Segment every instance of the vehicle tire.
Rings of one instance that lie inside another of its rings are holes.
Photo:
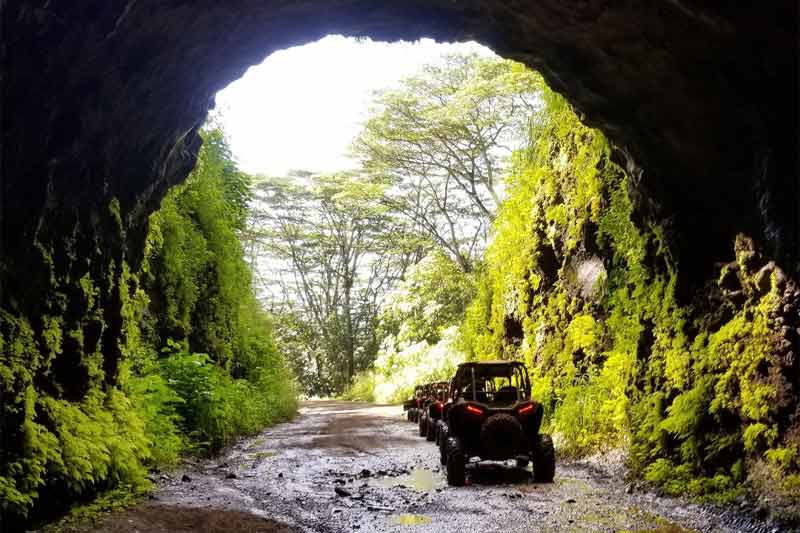
[[[412,411],[410,408],[407,412],[407,419],[410,423],[412,420]]]
[[[442,423],[439,429],[439,440],[440,462],[443,466],[447,464],[447,452],[448,434],[447,427]]]
[[[535,482],[553,482],[555,471],[555,453],[553,443],[550,435],[544,434],[539,434],[536,439],[533,448],[533,477]]]
[[[426,417],[421,415],[419,418],[419,425],[418,423],[419,431],[419,436],[421,437],[425,437],[427,433],[427,421]]]
[[[529,463],[529,459],[526,457],[518,456],[516,459],[516,466],[519,468],[525,468],[527,467]]]
[[[436,436],[435,433],[436,429],[434,423],[430,418],[426,418],[427,422],[427,427],[426,440],[430,442],[434,441]]]
[[[501,460],[513,458],[527,448],[524,444],[524,432],[518,419],[510,414],[499,413],[491,416],[484,422],[481,428],[480,441],[483,448],[491,458]]]
[[[465,475],[466,459],[458,439],[454,438],[449,438],[447,445],[448,449],[446,467],[447,481],[449,486],[463,486],[465,483]]]

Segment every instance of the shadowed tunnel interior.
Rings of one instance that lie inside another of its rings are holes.
[[[710,8],[696,0],[647,2],[563,1],[414,0],[401,2],[347,1],[119,1],[63,2],[11,0],[2,3],[2,252],[0,260],[0,300],[3,336],[13,338],[19,325],[8,317],[23,317],[31,326],[36,345],[26,348],[46,355],[30,357],[30,376],[10,380],[4,391],[9,405],[18,405],[29,384],[74,402],[87,393],[79,352],[100,350],[106,386],[116,383],[125,330],[123,315],[128,296],[123,263],[134,269],[142,259],[148,218],[168,189],[190,173],[201,143],[198,132],[218,91],[272,52],[338,33],[387,41],[428,37],[441,41],[475,40],[542,73],[550,87],[563,94],[588,124],[603,131],[615,146],[614,159],[630,172],[635,215],[643,221],[661,224],[674,247],[686,296],[713,276],[715,263],[729,260],[735,236],[743,232],[786,271],[798,275],[797,74],[797,3],[791,1],[733,2]],[[9,407],[0,416],[4,460],[17,456],[25,436],[19,432],[23,411]],[[50,316],[82,332],[82,348],[64,341],[59,352],[47,354],[46,331]],[[98,283],[97,298],[88,297],[78,281],[88,275]],[[58,387],[40,374],[51,366],[60,377]]]
[[[620,149],[619,159],[639,176],[638,198],[642,212],[666,219],[686,258],[681,264],[688,271],[707,272],[710,263],[725,255],[736,232],[752,234],[786,262],[795,243],[796,137],[790,134],[796,123],[797,66],[794,56],[796,15],[792,1],[754,7],[743,4],[711,11],[694,2],[610,5],[605,2],[541,2],[536,4],[485,2],[275,2],[243,1],[230,5],[213,2],[105,2],[66,7],[46,2],[7,2],[4,8],[3,222],[5,230],[4,249],[18,267],[30,260],[32,240],[62,241],[49,233],[77,229],[76,246],[88,237],[103,239],[108,230],[91,226],[103,223],[88,214],[118,197],[130,246],[125,254],[135,261],[144,215],[155,207],[169,185],[179,182],[191,169],[199,143],[197,131],[216,92],[271,52],[336,33],[390,40],[430,37],[440,40],[476,40],[537,70],[583,114],[588,124],[601,128]],[[13,266],[5,269],[4,290],[13,292],[7,280]]]

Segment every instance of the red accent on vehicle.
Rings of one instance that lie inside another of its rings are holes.
[[[471,405],[467,405],[465,409],[469,412],[475,414],[480,415],[484,414],[482,410],[476,407]]]
[[[441,410],[443,409],[443,403],[441,402],[437,402],[437,404],[436,404],[438,409]]]
[[[534,406],[533,404],[529,404],[519,409],[518,412],[520,414],[525,414],[533,410]]]

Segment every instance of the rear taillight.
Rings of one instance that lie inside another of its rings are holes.
[[[471,413],[473,414],[480,415],[484,414],[482,410],[476,407],[471,405],[467,405],[465,409],[466,409],[466,411]]]
[[[534,405],[532,404],[528,404],[528,405],[521,407],[518,411],[519,414],[526,414],[530,412],[534,409]]]
[[[440,409],[440,412],[443,408],[443,403],[441,402],[437,402],[437,404],[436,404],[439,411]]]

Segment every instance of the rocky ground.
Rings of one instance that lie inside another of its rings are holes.
[[[482,463],[469,466],[467,487],[448,488],[434,445],[417,436],[417,426],[404,421],[400,407],[330,401],[306,402],[296,420],[272,428],[233,447],[216,460],[188,465],[182,473],[159,476],[160,488],[143,505],[106,517],[88,531],[113,533],[193,531],[216,532],[257,531],[360,532],[389,531],[450,532],[530,531],[771,532],[781,529],[732,511],[690,504],[631,489],[611,468],[595,468],[590,464],[558,464],[554,484],[533,484],[530,473],[509,463]]]

